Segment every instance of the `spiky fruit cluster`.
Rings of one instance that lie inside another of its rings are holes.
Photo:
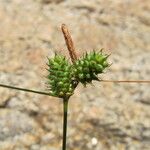
[[[63,98],[68,98],[73,94],[74,90],[79,82],[80,82],[84,85],[85,85],[92,82],[92,80],[99,80],[98,78],[98,74],[101,74],[109,65],[107,59],[109,55],[103,54],[102,51],[98,52],[92,51],[94,52],[88,53],[87,53],[81,58],[77,60],[72,64],[69,63],[64,56],[63,56],[56,54],[55,53],[55,57],[51,59],[48,59],[48,73],[49,71],[48,78],[48,82],[50,89],[52,97],[53,96],[59,97],[65,99]]]
[[[102,51],[98,52],[92,51],[94,52],[88,53],[90,54],[86,53],[82,58],[77,60],[74,65],[74,70],[75,78],[80,82],[85,85],[92,82],[92,80],[98,80],[98,74],[103,73],[104,69],[108,67],[109,65],[109,63],[107,61],[108,55],[103,54]]]
[[[55,54],[55,57],[53,59],[49,59],[48,57],[48,68],[49,66],[48,73],[49,71],[48,79],[48,83],[50,86],[51,95],[54,96],[62,98],[67,98],[71,96],[73,94],[75,87],[72,77],[73,73],[72,75],[71,67],[72,68],[70,64],[68,62],[64,56],[59,55]]]

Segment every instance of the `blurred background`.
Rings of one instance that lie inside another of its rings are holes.
[[[128,0],[0,0],[0,83],[38,90],[47,91],[45,84],[47,80],[45,77],[47,75],[46,68],[47,57],[53,57],[56,51],[68,57],[68,53],[60,27],[62,23],[67,24],[73,37],[78,56],[80,56],[86,51],[99,50],[104,47],[104,53],[111,53],[109,60],[113,64],[101,77],[102,79],[125,80],[150,80],[150,5],[149,0],[136,0],[132,1]],[[68,143],[67,141],[68,150],[149,150],[150,146],[150,84],[135,84],[123,83],[119,84],[109,83],[94,82],[85,88],[81,85],[78,86],[70,100],[69,107],[68,130]],[[62,103],[61,99],[29,93],[12,90],[4,89],[0,87],[0,150],[61,150],[62,130]]]

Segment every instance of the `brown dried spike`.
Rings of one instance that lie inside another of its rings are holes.
[[[65,40],[69,53],[70,56],[73,63],[75,62],[76,59],[77,61],[77,57],[74,46],[73,41],[67,27],[65,24],[62,24],[61,28],[64,36]]]

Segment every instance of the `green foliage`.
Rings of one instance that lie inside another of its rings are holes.
[[[79,82],[80,82],[84,85],[85,85],[92,82],[92,80],[99,80],[97,75],[103,73],[104,69],[108,67],[109,65],[107,61],[108,55],[103,54],[100,50],[100,52],[96,52],[94,51],[88,54],[87,52],[81,59],[76,60],[74,64],[70,64],[67,59],[63,56],[56,54],[54,58],[50,59],[48,59],[48,64],[49,70],[48,68],[49,73],[48,78],[48,83],[50,87],[51,95],[54,96],[62,98],[69,98],[73,93],[78,83]]]

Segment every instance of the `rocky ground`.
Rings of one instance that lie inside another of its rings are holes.
[[[136,0],[132,1],[124,0],[93,0],[91,1],[85,0],[0,0],[0,83],[45,91],[46,73],[46,56],[53,57],[55,51],[62,53],[68,57],[68,54],[60,27],[62,23],[66,23],[69,27],[73,37],[79,57],[86,51],[98,50],[104,48],[106,53],[112,54],[109,60],[113,64],[101,78],[104,79],[150,80],[150,20],[150,7],[149,0]],[[71,99],[69,105],[68,132],[68,150],[149,150],[150,146],[150,84],[119,84],[94,82],[94,86],[89,85],[86,89],[80,84]],[[0,88],[0,150],[60,150],[62,137],[62,101],[56,98]]]

